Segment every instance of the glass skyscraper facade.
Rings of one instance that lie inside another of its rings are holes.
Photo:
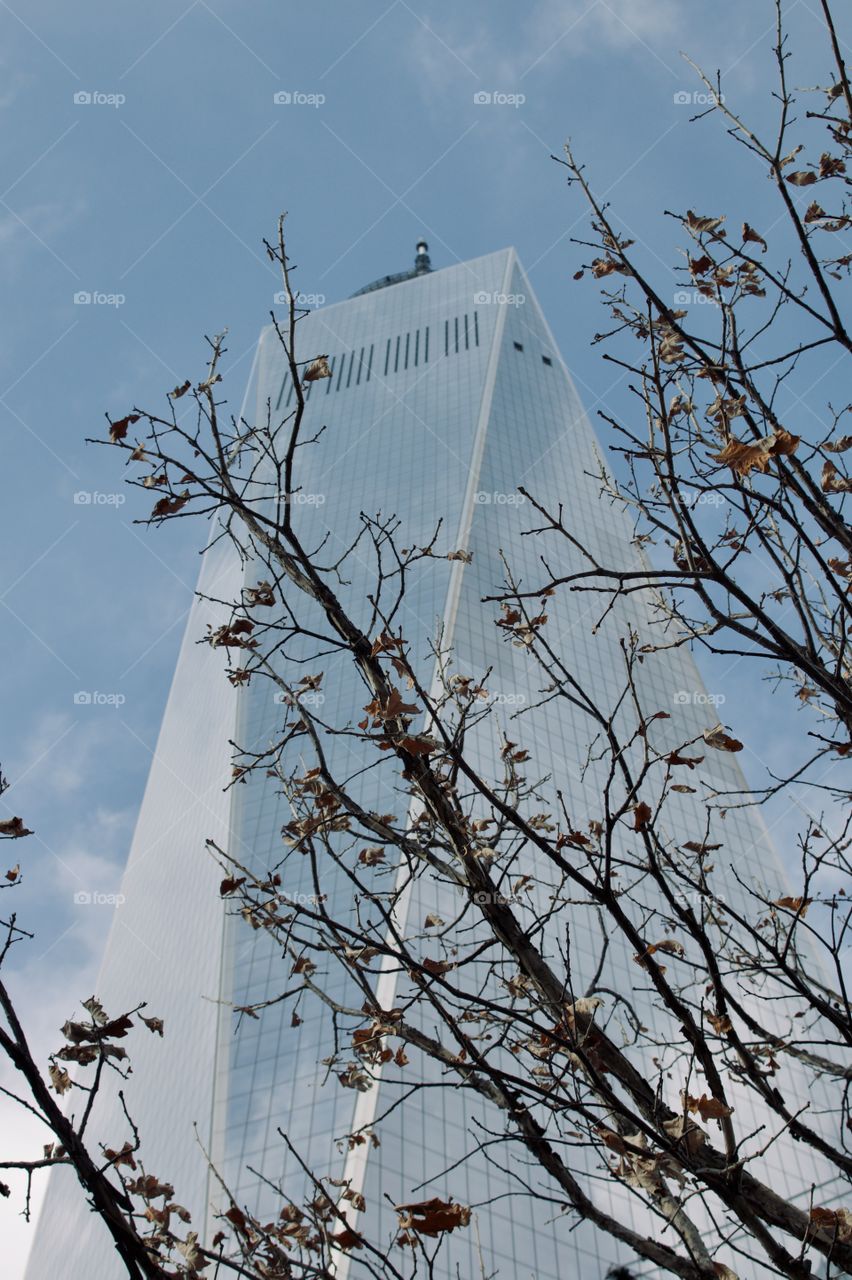
[[[476,1148],[494,1118],[465,1090],[429,1087],[394,1109],[410,1080],[391,1063],[368,1093],[342,1087],[320,1062],[331,1052],[331,1016],[317,1000],[305,999],[293,1027],[290,1004],[275,1005],[235,1028],[231,1009],[276,997],[287,985],[289,966],[270,939],[224,908],[203,842],[211,836],[264,874],[283,860],[281,830],[292,814],[276,787],[257,774],[227,793],[228,738],[259,751],[273,738],[282,713],[273,683],[256,680],[238,693],[224,681],[220,656],[196,644],[213,607],[198,601],[189,620],[106,954],[98,996],[111,1013],[143,999],[165,1022],[165,1039],[136,1035],[128,1103],[142,1134],[145,1167],[175,1185],[177,1199],[202,1223],[221,1199],[193,1133],[193,1124],[237,1201],[264,1215],[277,1205],[269,1180],[300,1200],[305,1178],[278,1135],[281,1129],[317,1174],[351,1177],[369,1205],[359,1224],[379,1238],[392,1236],[395,1217],[384,1205],[440,1196],[474,1206],[473,1226],[447,1238],[435,1276],[510,1280],[603,1279],[612,1264],[629,1263],[638,1277],[656,1274],[620,1245],[560,1212],[562,1198],[517,1147]],[[309,315],[299,326],[300,359],[327,351],[332,377],[311,384],[303,436],[319,438],[300,452],[294,517],[307,544],[325,539],[323,558],[331,563],[352,543],[362,513],[398,516],[402,546],[426,546],[442,518],[441,546],[471,552],[471,560],[421,562],[397,618],[429,687],[432,642],[452,650],[452,671],[487,683],[494,712],[470,738],[470,761],[488,778],[498,770],[502,731],[529,749],[545,796],[559,788],[578,825],[599,814],[600,777],[583,763],[592,733],[588,716],[559,699],[536,711],[531,739],[517,710],[538,701],[546,680],[524,647],[512,645],[495,623],[499,607],[480,603],[503,587],[507,562],[517,582],[542,583],[542,541],[521,534],[537,521],[517,490],[521,484],[576,531],[600,563],[641,564],[626,514],[601,499],[596,473],[596,440],[515,252],[506,250],[435,272],[421,269]],[[567,593],[548,601],[548,640],[603,705],[616,706],[624,688],[623,633],[652,626],[647,604],[632,596],[602,622],[600,598]],[[102,1226],[88,1213],[69,1170],[52,1173],[26,1280],[117,1280],[121,1273]],[[691,656],[682,647],[648,659],[637,675],[645,706],[672,717],[659,723],[657,742],[675,747],[717,723]],[[740,895],[735,863],[775,890],[784,877],[761,818],[749,809],[732,808],[725,819],[725,847],[717,856],[717,892]],[[362,716],[364,689],[345,656],[328,655],[294,675],[323,668],[321,718],[336,726]],[[259,413],[287,414],[294,394],[276,335],[270,328],[260,337],[252,393]],[[597,916],[589,910],[570,919],[573,989],[583,991],[598,967],[602,938]],[[655,1015],[628,947],[610,938],[603,985],[626,994],[649,1022]],[[407,926],[418,932],[428,912],[449,919],[460,909],[457,889],[426,876],[415,883],[407,902]],[[357,623],[367,628],[376,565],[356,549],[336,594]],[[578,1145],[577,1170],[589,1167],[592,1191],[624,1221],[648,1229],[642,1207]],[[802,1196],[825,1175],[779,1143],[765,1158],[776,1192]],[[390,762],[353,784],[364,809],[401,816],[408,803]],[[239,566],[222,542],[205,555],[200,590],[223,599],[239,590]],[[667,802],[668,835],[680,843],[705,829],[700,797],[683,791]],[[701,780],[721,792],[746,786],[735,756],[709,750]],[[328,739],[327,762],[333,774],[355,774],[362,762],[346,736]],[[315,893],[308,860],[290,855],[281,871],[288,895]],[[321,886],[333,915],[352,911],[350,885],[332,872]],[[98,1133],[114,1147],[127,1136],[118,1104],[105,1106]],[[341,1138],[374,1121],[382,1145],[347,1153]],[[346,1003],[346,976],[331,964],[321,980],[328,994]],[[408,979],[385,974],[383,1008],[406,997]],[[518,913],[532,917],[546,899],[545,871],[530,862],[540,886]],[[579,553],[562,541],[554,550],[562,574],[581,563]],[[732,1267],[743,1280],[769,1273],[740,1259]],[[437,1086],[441,1078],[418,1061],[417,1078]],[[312,656],[308,642],[287,651],[294,662]],[[736,1104],[744,1118],[754,1106],[745,1092]],[[551,939],[554,964],[565,921]]]

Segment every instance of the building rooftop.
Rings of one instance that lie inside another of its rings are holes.
[[[414,267],[406,271],[388,275],[373,281],[355,292],[351,297],[356,297],[406,281],[431,272],[431,262],[428,252],[428,244],[422,239],[417,243]]]

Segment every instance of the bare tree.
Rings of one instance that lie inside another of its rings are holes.
[[[849,1103],[851,1023],[844,957],[850,918],[846,895],[852,707],[847,639],[852,574],[843,407],[812,440],[782,406],[788,388],[852,349],[837,295],[852,258],[833,249],[847,228],[852,96],[830,7],[822,0],[831,75],[802,121],[796,116],[779,2],[776,44],[778,131],[767,144],[736,115],[712,80],[702,78],[732,137],[766,167],[789,238],[743,223],[737,236],[720,213],[672,215],[688,246],[683,272],[707,306],[684,311],[644,274],[569,147],[563,162],[592,209],[591,275],[606,282],[616,360],[628,373],[638,413],[609,421],[619,470],[600,465],[601,495],[633,512],[641,567],[601,562],[570,515],[527,492],[541,549],[539,582],[519,584],[507,552],[504,585],[481,607],[530,662],[530,684],[544,690],[522,715],[526,741],[536,742],[536,718],[571,712],[589,728],[576,759],[597,802],[585,815],[570,812],[561,779],[506,735],[489,757],[487,673],[460,674],[439,635],[426,664],[400,623],[403,601],[424,565],[468,563],[468,549],[447,545],[439,523],[427,543],[410,549],[396,517],[365,514],[339,558],[299,523],[300,461],[316,439],[305,431],[306,387],[329,376],[327,357],[298,350],[299,307],[276,330],[294,389],[293,408],[252,422],[229,418],[219,397],[224,338],[213,338],[205,378],[174,388],[162,413],[138,409],[109,425],[109,441],[133,467],[130,484],[160,494],[146,523],[211,516],[246,564],[246,585],[205,639],[224,653],[230,682],[277,689],[283,722],[274,742],[235,742],[234,785],[274,786],[290,805],[280,856],[263,866],[216,844],[223,899],[285,957],[277,995],[234,1010],[238,1018],[262,1017],[268,1004],[289,1006],[295,1030],[304,1001],[319,1001],[335,1029],[324,1063],[344,1087],[363,1092],[393,1079],[397,1107],[424,1090],[457,1089],[487,1114],[477,1153],[520,1174],[533,1223],[554,1215],[588,1221],[652,1268],[691,1280],[735,1277],[739,1266],[797,1279],[852,1272],[852,1211],[842,1204],[852,1168]],[[95,1162],[83,1142],[92,1100],[138,1010],[113,1021],[91,1000],[88,1022],[66,1024],[63,1058],[96,1067],[81,1121],[65,1120],[31,1060],[14,1010],[0,987],[9,1032],[0,1039],[60,1144],[45,1160],[72,1163],[132,1275],[197,1275],[209,1267],[251,1277],[331,1276],[344,1253],[366,1276],[432,1275],[447,1235],[472,1228],[470,1206],[447,1197],[399,1204],[393,1232],[352,1180],[323,1178],[303,1163],[308,1195],[298,1204],[280,1188],[281,1216],[273,1223],[222,1185],[222,1229],[208,1245],[189,1226],[170,1186],[138,1170],[139,1134]],[[642,670],[687,646],[748,659],[777,683],[781,705],[809,717],[808,747],[798,765],[756,794],[723,794],[707,782],[707,758],[734,756],[744,745],[720,724],[689,740],[672,740],[671,714],[652,701]],[[805,791],[811,812],[800,834],[799,885],[767,887],[720,838],[725,811],[761,803],[794,786]],[[621,691],[614,702],[577,673],[549,630],[549,613],[590,591],[621,639]],[[364,691],[362,719],[326,718],[314,699],[328,654],[351,664]],[[807,1152],[824,1169],[831,1202],[783,1195],[771,1173],[779,1149]],[[346,567],[356,552],[373,556],[374,590],[357,612],[346,603]],[[376,813],[363,802],[365,774],[392,776],[405,816]],[[670,806],[688,793],[703,825],[687,843],[671,835]],[[409,920],[408,903],[453,889],[454,916]],[[580,981],[574,922],[599,929],[599,956]],[[644,986],[641,1003],[612,968],[614,952],[630,957]],[[340,1139],[347,1150],[381,1140],[382,1116]],[[268,251],[295,297],[282,223]],[[293,899],[286,883],[293,866],[307,867],[313,893]],[[405,975],[405,993],[390,1006],[381,1002],[387,974]],[[342,772],[332,747],[344,737],[359,767]],[[802,209],[799,189],[820,184],[826,193]],[[54,1062],[50,1077],[58,1093],[75,1086]],[[349,888],[345,903],[325,892],[330,877]],[[641,1229],[620,1207],[641,1205]]]

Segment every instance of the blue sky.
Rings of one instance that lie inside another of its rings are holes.
[[[593,281],[570,279],[584,256],[569,239],[584,232],[584,208],[550,157],[570,135],[598,190],[608,196],[650,270],[673,290],[671,232],[664,207],[755,218],[767,200],[766,185],[712,121],[689,125],[694,108],[675,99],[701,89],[678,51],[723,72],[725,93],[752,119],[767,121],[773,12],[769,0],[689,6],[670,0],[501,0],[461,7],[446,0],[280,3],[269,0],[65,4],[0,0],[0,110],[3,114],[0,268],[4,298],[0,352],[0,416],[4,462],[0,588],[5,709],[0,758],[15,787],[7,801],[38,833],[20,851],[26,877],[15,906],[38,938],[17,956],[12,985],[31,1006],[32,1038],[42,1056],[58,1042],[57,1027],[91,988],[110,914],[108,906],[75,906],[74,893],[115,893],[144,784],[195,578],[201,530],[188,522],[147,533],[133,527],[134,501],[122,494],[116,458],[83,442],[136,403],[155,406],[166,390],[201,372],[205,334],[229,327],[226,389],[237,406],[250,368],[253,345],[280,285],[261,247],[282,208],[290,210],[289,237],[301,289],[337,301],[376,276],[408,267],[421,234],[437,267],[515,244],[590,411],[618,405],[625,392],[588,341],[602,322]],[[818,80],[818,0],[798,0],[785,6],[799,53],[798,84]],[[7,1276],[20,1275],[27,1237],[9,1202],[1,1202],[0,1219]],[[3,1129],[29,1138],[29,1127],[1,1112]],[[112,699],[74,704],[80,690]],[[785,751],[767,732],[763,755]]]

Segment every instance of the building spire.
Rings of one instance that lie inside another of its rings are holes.
[[[384,276],[372,282],[356,292],[351,296],[355,297],[422,276],[432,272],[431,261],[428,251],[428,243],[422,238],[417,242],[414,266],[406,271]]]

